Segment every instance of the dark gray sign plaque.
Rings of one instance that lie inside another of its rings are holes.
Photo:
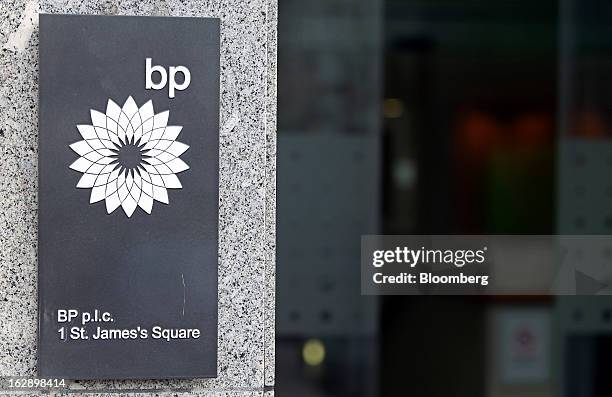
[[[219,19],[40,15],[39,210],[39,331],[38,364],[40,376],[74,379],[146,379],[216,377],[217,344],[218,189],[220,38]]]

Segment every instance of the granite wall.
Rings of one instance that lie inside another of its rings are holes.
[[[275,171],[276,149],[276,46],[277,0],[130,0],[1,0],[0,5],[0,248],[0,379],[0,394],[18,392],[8,387],[7,376],[35,377],[37,361],[37,187],[38,13],[53,13],[220,17],[221,23],[220,235],[218,369],[219,376],[215,379],[157,381],[103,381],[71,382],[64,388],[51,392],[89,395],[106,393],[223,396],[268,396],[274,393]],[[28,390],[28,394],[41,394],[43,390]]]

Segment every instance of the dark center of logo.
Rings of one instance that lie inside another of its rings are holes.
[[[118,155],[118,161],[120,166],[126,169],[130,170],[136,168],[140,164],[142,159],[142,155],[141,151],[139,147],[133,144],[127,144],[119,148]]]

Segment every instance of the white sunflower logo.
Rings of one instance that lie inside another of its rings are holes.
[[[92,125],[76,125],[83,139],[69,146],[81,157],[70,165],[71,169],[81,172],[82,176],[77,184],[77,188],[91,188],[90,203],[95,203],[105,199],[107,213],[111,213],[120,206],[129,219],[138,206],[150,215],[154,200],[169,204],[167,189],[180,189],[182,186],[176,174],[189,169],[188,165],[178,157],[190,147],[176,140],[183,126],[168,126],[169,110],[155,114],[151,99],[139,108],[131,95],[121,107],[109,98],[105,113],[90,109]]]

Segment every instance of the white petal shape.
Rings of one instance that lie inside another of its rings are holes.
[[[156,167],[155,168],[161,176],[162,175],[166,175],[174,173],[167,163],[163,163],[159,165],[154,166]]]
[[[133,143],[140,142],[140,140],[142,136],[142,126],[140,125],[134,129]],[[141,144],[137,145],[140,146]]]
[[[159,165],[164,164],[163,162],[156,157],[150,157],[152,158],[147,158],[143,160],[143,165],[147,170],[148,171],[154,173],[158,173],[154,168],[150,168],[150,166],[155,166]]]
[[[169,147],[172,142],[173,141],[169,141],[162,139],[158,137],[152,137],[152,138],[147,144],[145,148],[145,149],[158,150],[162,152]]]
[[[164,182],[165,187],[168,188],[174,189],[178,189],[182,188],[182,186],[179,179],[176,175],[172,174],[167,174],[169,175],[163,175],[161,176]]]
[[[155,114],[153,104],[150,100],[139,107],[130,95],[121,107],[110,98],[107,102],[105,114],[94,109],[90,109],[91,125],[76,125],[83,140],[69,144],[70,148],[80,157],[68,167],[83,174],[75,187],[91,189],[89,201],[92,204],[105,200],[106,212],[110,214],[120,207],[128,218],[132,217],[138,206],[147,214],[152,214],[154,200],[168,205],[169,201],[167,189],[179,189],[183,186],[175,174],[189,169],[188,165],[179,158],[190,146],[175,140],[182,131],[182,126],[168,126],[169,110]],[[133,165],[122,165],[121,149],[128,144],[136,144],[143,156],[136,169],[132,169]]]
[[[153,185],[149,182],[143,181],[142,191],[143,195],[146,195],[150,197],[153,197]]]
[[[93,163],[94,162],[90,161],[83,157],[81,157],[74,162],[68,167],[79,172],[85,173],[87,170]]]
[[[83,156],[82,158],[85,158],[89,160],[93,163],[97,162],[105,157],[105,156],[96,151],[91,151]]]
[[[119,197],[121,201],[125,200],[129,194],[129,191],[126,184],[125,173],[121,172],[117,180],[117,184]]]
[[[136,129],[134,138],[136,142],[141,139],[144,133],[148,132],[152,129],[153,123],[154,112],[152,103],[151,99],[139,109],[139,117],[140,119],[139,124]]]
[[[97,150],[97,153],[99,153],[106,157],[111,156],[112,156],[116,153],[106,148],[102,148]]]
[[[87,171],[87,173],[92,174],[98,175],[102,173],[107,166],[107,165],[100,164],[98,163],[94,163]]]
[[[106,197],[106,185],[102,185],[100,186],[94,186],[91,191],[90,198],[90,204],[98,202],[105,199]]]
[[[139,169],[139,173],[141,178],[143,181],[144,182],[149,182],[151,181],[151,177],[148,172],[141,167]]]
[[[97,161],[98,164],[109,164],[116,160],[113,158],[104,156],[104,157]]]
[[[163,135],[165,131],[166,127],[157,127],[152,130],[150,140],[149,138],[149,143],[152,143],[154,140],[156,145]]]
[[[140,189],[140,184],[136,183],[134,183],[129,191],[130,196],[137,202],[142,194],[141,187]]]
[[[140,174],[142,178],[142,186],[141,188],[144,195],[147,195],[151,197],[153,196],[153,187],[151,183],[151,176],[146,171],[142,170],[141,169]]]
[[[162,162],[163,163],[167,163],[175,159],[177,157],[166,151],[162,151],[159,155],[155,156],[155,159]]]
[[[126,138],[127,132],[126,132],[128,129],[130,124],[128,116],[124,113],[122,112],[119,118],[118,123],[118,137],[124,145],[126,142]]]
[[[123,201],[121,205],[125,213],[128,217],[131,217],[135,210],[137,206],[137,203],[135,199],[130,195],[128,195]]]
[[[160,127],[162,128],[155,128],[148,132],[144,133],[142,138],[143,140],[142,144],[143,143],[145,143],[144,148],[146,150],[154,148],[158,143],[159,140],[164,133],[165,127]]]
[[[106,116],[105,114],[98,111],[92,109],[90,112],[91,119],[92,121],[92,125],[95,127],[106,127]]]
[[[163,151],[159,149],[152,149],[145,151],[146,156],[155,157],[162,153]]]
[[[96,178],[97,180],[97,175],[93,174],[85,173],[87,174],[83,174],[83,175],[77,184],[77,188],[92,188],[95,184]]]
[[[167,204],[168,204],[168,197],[166,188],[157,186],[153,186],[153,198],[157,201]]]
[[[151,100],[148,100],[139,110],[140,114],[143,121],[147,120],[153,117],[154,115],[154,111],[153,104]]]
[[[135,182],[134,184],[134,179],[131,174],[132,173],[128,173],[126,177],[126,179],[125,184],[128,191],[128,194],[135,198],[133,193]]]
[[[122,109],[123,113],[127,116],[128,124],[126,127],[126,136],[130,142],[134,137],[136,127],[142,124],[138,111],[139,111],[138,107],[132,97],[130,95],[126,101]]]
[[[162,139],[167,140],[174,141],[178,136],[182,130],[182,126],[167,126],[162,136]]]
[[[153,197],[153,186],[150,182],[144,181],[143,180],[142,191],[143,195],[146,195],[150,197]]]
[[[155,174],[159,174],[159,172],[152,166],[146,163],[152,159],[146,159],[147,162],[143,162],[142,166],[151,176]]]
[[[106,149],[106,147],[102,142],[100,139],[91,139],[93,140],[88,140],[87,142],[91,148],[92,149],[97,150],[102,149]]]
[[[150,139],[152,130],[153,130],[153,117],[144,120],[142,126],[142,132],[141,143],[145,143]]]
[[[94,187],[100,187],[98,186],[106,187],[107,183],[108,185],[109,175],[111,175],[107,173],[105,174],[101,174],[97,175],[94,185]]]
[[[147,194],[143,194],[138,202],[139,207],[143,209],[146,213],[151,214],[152,209],[153,205],[153,198]]]
[[[109,137],[110,140],[114,142],[118,142],[118,133],[119,127],[116,121],[112,119],[108,118],[107,119],[107,130]]]
[[[116,192],[118,187],[116,183],[120,173],[120,169],[114,169],[110,174],[108,178],[106,195],[108,196]]]
[[[117,193],[113,193],[113,194],[107,197],[105,201],[107,213],[109,214],[111,213],[121,205],[121,202]]]
[[[134,129],[130,119],[128,122],[128,123],[125,130],[125,137],[127,138],[128,142],[132,142],[132,141],[134,134]]]
[[[173,173],[178,173],[186,170],[190,168],[189,167],[185,162],[178,158],[176,158],[171,161],[165,164],[172,170]]]
[[[71,149],[81,156],[83,156],[93,150],[91,146],[89,145],[87,141],[79,141],[69,145]]]
[[[97,136],[97,137],[96,141],[100,141],[99,142],[103,147],[107,147],[104,143],[105,141],[109,143],[112,148],[112,143],[108,141],[112,140],[111,139],[111,135],[108,130],[107,127],[94,127],[95,132]],[[88,142],[92,142],[94,140],[92,140]],[[111,119],[106,119],[109,120]]]
[[[77,128],[84,140],[93,139],[97,138],[97,134],[96,134],[93,126],[91,125],[77,125]]]
[[[153,121],[153,128],[161,128],[166,127],[168,121],[169,115],[169,111],[165,111],[155,115]]]
[[[164,163],[161,164],[153,166],[151,166],[154,171],[149,172],[153,179],[157,176],[172,174],[173,173],[171,169]]]
[[[166,150],[166,151],[171,153],[172,154],[176,157],[178,157],[183,154],[183,153],[189,149],[189,146],[183,143],[177,141],[173,141],[170,145]]]
[[[130,95],[122,107],[122,110],[126,115],[130,120],[138,111],[138,107],[133,99]]]
[[[154,187],[156,186],[161,187],[165,187],[165,185],[163,179],[160,175],[156,174],[150,174],[151,178],[151,183]]]
[[[108,117],[116,121],[118,120],[121,112],[121,107],[113,101],[110,98],[107,103],[106,114]]]

